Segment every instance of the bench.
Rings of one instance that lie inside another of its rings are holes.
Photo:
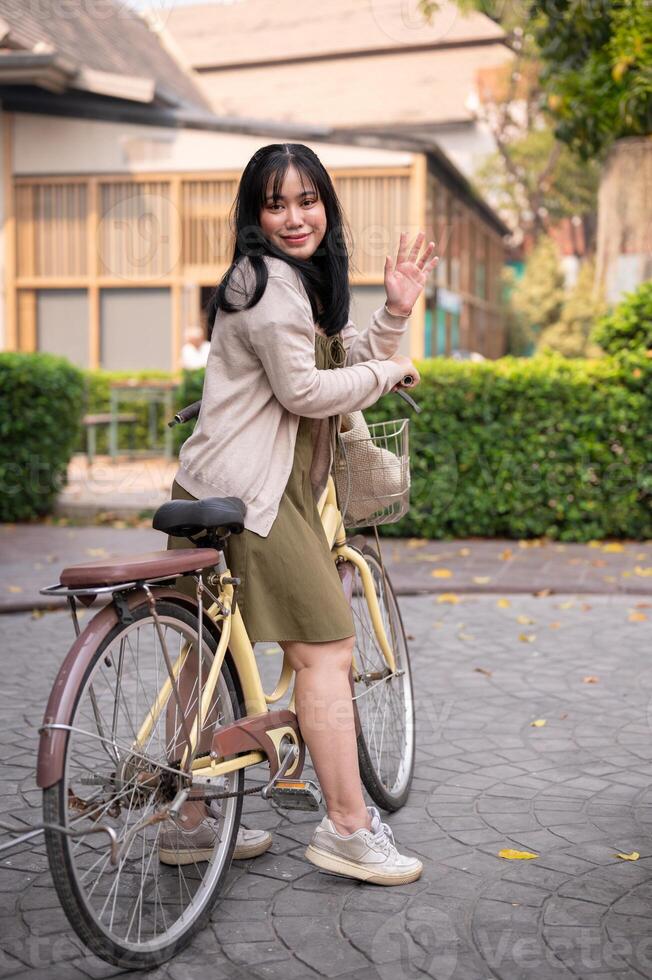
[[[86,430],[86,452],[88,464],[92,465],[96,452],[96,428],[101,425],[109,425],[113,422],[129,424],[129,448],[133,450],[133,424],[138,421],[138,415],[133,413],[114,413],[101,413],[87,414],[83,416],[82,422]],[[117,454],[117,446],[112,446],[110,439],[109,453],[113,459]]]

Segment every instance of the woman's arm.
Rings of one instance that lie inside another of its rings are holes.
[[[254,308],[235,314],[242,318],[243,327],[250,346],[262,363],[275,396],[288,411],[298,415],[320,418],[366,408],[392,389],[403,377],[403,367],[385,358],[367,357],[364,362],[335,369],[318,370],[315,363],[315,333],[310,304],[285,277],[270,275],[264,295]]]
[[[385,360],[396,354],[402,337],[406,331],[409,317],[391,314],[385,305],[372,313],[370,325],[361,331],[357,330],[351,319],[342,330],[340,336],[347,353],[346,364],[351,365],[374,358],[381,360]]]

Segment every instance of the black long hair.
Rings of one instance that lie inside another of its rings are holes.
[[[301,278],[310,301],[314,322],[318,322],[328,337],[338,333],[348,321],[350,300],[349,283],[349,251],[345,235],[351,236],[330,176],[313,150],[301,143],[277,143],[266,145],[255,152],[243,171],[229,221],[236,235],[232,261],[210,299],[207,309],[209,338],[217,311],[235,312],[255,306],[264,293],[268,278],[267,267],[262,256],[267,255],[281,259],[296,269]],[[269,180],[273,175],[273,196],[280,195],[284,177],[290,164],[294,166],[300,175],[304,189],[306,180],[317,192],[324,206],[327,224],[323,239],[311,257],[306,260],[287,254],[267,239],[262,230],[259,220]],[[256,285],[250,300],[244,306],[234,306],[226,297],[226,290],[238,260],[248,255],[255,273]]]

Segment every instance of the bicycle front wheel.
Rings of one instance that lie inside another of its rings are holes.
[[[117,625],[100,641],[86,674],[75,691],[62,780],[44,791],[44,820],[76,832],[74,837],[52,830],[46,831],[47,852],[55,887],[69,922],[86,945],[101,958],[127,969],[155,968],[183,947],[204,923],[217,899],[231,860],[240,819],[242,794],[212,802],[180,768],[185,745],[182,717],[190,730],[197,713],[199,684],[198,621],[190,612],[160,598],[155,605],[161,633],[146,603],[133,608],[133,623]],[[230,723],[240,716],[239,700],[227,663],[223,663],[198,744],[202,755],[208,753],[214,727]],[[213,660],[216,640],[205,627],[202,645],[202,685]],[[218,791],[242,793],[243,770],[223,776]],[[118,865],[111,863],[108,835],[92,831],[99,826],[112,828],[120,848]],[[172,692],[161,640],[161,634],[178,680],[178,701]],[[186,788],[191,795],[178,816],[170,816],[169,805]],[[184,833],[184,818],[189,827],[201,821],[202,840]]]
[[[396,811],[406,802],[414,773],[415,733],[414,702],[408,644],[395,593],[376,551],[367,544],[360,549],[370,570],[385,632],[394,655],[396,672],[390,671],[375,633],[361,575],[355,565],[352,595],[352,608],[356,636],[354,652],[353,697],[361,727],[357,742],[360,772],[363,783],[373,801],[379,806],[389,811]]]

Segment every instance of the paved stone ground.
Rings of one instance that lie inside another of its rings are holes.
[[[402,597],[401,605],[410,634],[417,695],[418,743],[416,774],[408,805],[387,818],[401,847],[425,861],[423,878],[408,886],[386,889],[320,873],[302,858],[317,815],[279,812],[255,797],[245,797],[246,824],[274,830],[274,849],[257,859],[232,864],[224,896],[209,926],[184,953],[152,975],[177,980],[338,977],[353,980],[429,977],[444,980],[652,977],[652,648],[649,603],[633,596],[511,597],[465,595],[456,603],[441,602],[438,596]],[[67,615],[56,611],[33,620],[28,613],[3,617],[0,760],[4,760],[0,823],[13,828],[39,821],[40,794],[34,786],[35,733],[53,677],[73,632]],[[41,842],[4,855],[0,863],[0,975],[37,979],[111,976],[117,971],[86,954],[59,910]],[[281,665],[269,645],[256,647],[268,691]],[[538,858],[511,862],[497,855],[503,847],[533,851]],[[640,852],[637,861],[622,860],[617,853]]]
[[[478,538],[438,540],[382,538],[382,554],[399,595],[438,592],[535,592],[546,589],[559,593],[620,593],[652,595],[652,541],[565,543],[542,539],[516,540]],[[38,590],[59,581],[60,570],[66,566],[118,556],[166,549],[168,536],[152,529],[147,520],[145,527],[73,526],[44,523],[0,524],[0,613],[66,605],[65,600],[42,596]]]

